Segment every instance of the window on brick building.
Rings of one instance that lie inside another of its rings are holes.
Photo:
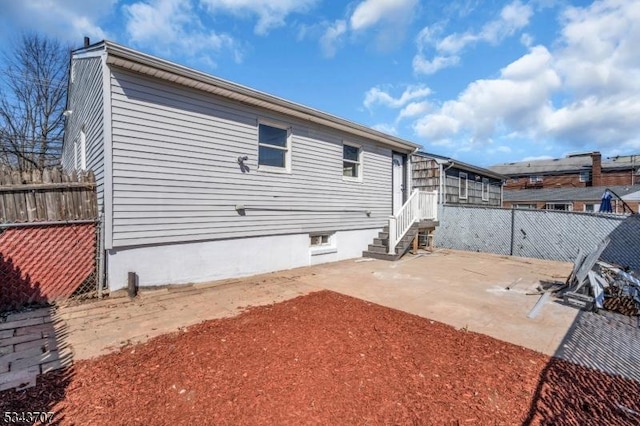
[[[567,211],[572,211],[573,209],[572,203],[547,203],[546,205],[546,209],[548,210]]]
[[[539,175],[533,175],[529,177],[529,182],[532,183],[542,183],[543,181],[543,177]]]
[[[591,172],[587,170],[588,171],[581,171],[579,177],[579,181],[582,182],[587,182],[591,181]]]

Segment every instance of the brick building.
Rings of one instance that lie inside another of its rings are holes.
[[[607,188],[617,195],[611,200],[613,212],[618,214],[627,213],[638,213],[640,209],[640,184],[631,186],[583,187],[531,189],[504,191],[503,207],[507,208],[556,210],[586,212],[598,212],[603,194]]]
[[[572,154],[560,159],[536,160],[502,164],[493,166],[488,169],[509,177],[504,186],[505,190],[539,189],[546,188],[576,188],[633,185],[640,182],[640,155],[619,156],[602,159],[601,152],[595,152]]]

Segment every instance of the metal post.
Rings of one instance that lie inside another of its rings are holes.
[[[128,275],[128,296],[132,298],[136,296],[138,288],[137,275],[135,272],[129,272]]]
[[[511,207],[511,228],[510,249],[510,254],[512,257],[514,253],[514,249],[515,229],[515,207],[513,204]]]
[[[99,231],[99,235],[97,244],[98,266],[98,274],[97,278],[98,292],[98,298],[102,298],[105,280],[105,261],[104,238],[104,215],[100,213],[99,223],[98,221]]]

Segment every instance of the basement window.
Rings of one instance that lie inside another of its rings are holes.
[[[321,233],[313,233],[309,235],[310,241],[311,255],[325,254],[337,252],[335,241],[335,233],[329,232],[325,232]]]
[[[529,177],[529,182],[532,183],[542,183],[543,181],[543,177],[539,175],[534,175]]]
[[[322,246],[329,245],[330,243],[330,235],[326,234],[322,234],[320,235],[311,235],[310,238],[310,243],[312,247],[317,246]]]

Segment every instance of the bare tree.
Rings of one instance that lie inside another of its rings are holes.
[[[12,52],[3,52],[4,67],[0,71],[0,162],[23,171],[39,169],[59,163],[64,129],[64,112],[67,94],[67,85],[69,61],[69,49],[64,47],[56,40],[35,34],[24,34]]]

